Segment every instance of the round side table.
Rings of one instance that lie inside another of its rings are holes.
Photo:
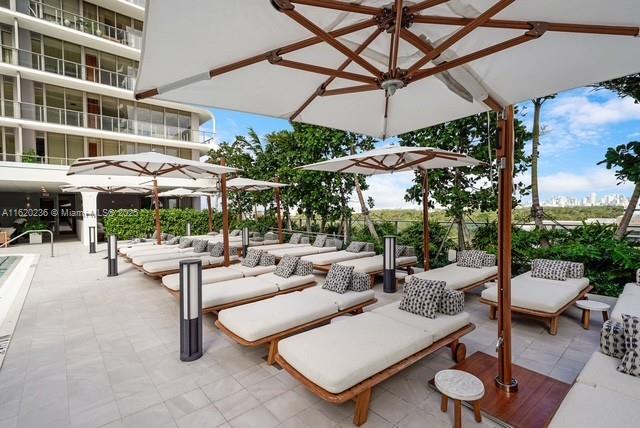
[[[483,383],[475,376],[469,373],[463,371],[450,369],[438,372],[435,376],[434,380],[436,388],[442,393],[441,412],[447,412],[448,403],[448,399],[454,400],[454,428],[461,428],[462,424],[461,407],[462,401],[466,401],[473,405],[475,419],[478,423],[482,421],[479,404],[479,400],[484,396],[485,390]]]
[[[591,311],[598,311],[602,312],[603,322],[605,322],[609,319],[608,312],[611,306],[605,303],[591,300],[578,300],[575,305],[583,311],[582,316],[582,323],[584,329],[589,329],[590,325]]]

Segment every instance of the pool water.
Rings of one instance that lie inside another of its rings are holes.
[[[17,264],[21,257],[19,256],[0,256],[0,288],[4,282],[4,281],[10,272]]]

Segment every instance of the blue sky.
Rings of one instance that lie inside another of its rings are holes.
[[[610,91],[595,91],[590,88],[581,88],[562,93],[544,104],[542,115],[543,134],[541,138],[540,182],[542,199],[546,200],[555,195],[562,195],[582,197],[593,191],[601,195],[615,193],[631,194],[632,188],[630,184],[618,186],[613,172],[595,164],[602,159],[607,147],[640,139],[640,106],[629,99],[620,99]],[[212,109],[216,118],[217,140],[231,142],[236,135],[244,135],[250,126],[260,135],[291,127],[287,121],[249,114],[216,109]],[[412,173],[369,178],[370,189],[367,193],[374,198],[377,208],[410,208],[414,206],[406,203],[403,198],[405,189],[411,185]],[[523,103],[520,108],[521,118],[530,129],[534,110],[531,103]],[[529,183],[529,177],[527,173],[518,180]],[[529,154],[531,147],[525,148]],[[379,144],[387,145],[389,141]]]

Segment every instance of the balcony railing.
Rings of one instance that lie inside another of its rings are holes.
[[[29,103],[14,103],[8,100],[8,104],[20,104],[20,114],[23,119],[69,126],[81,127],[119,133],[195,143],[207,143],[213,139],[214,133],[207,131],[188,129],[125,118],[121,118],[97,114],[46,106]]]
[[[145,6],[145,0],[125,0],[128,2],[140,7],[144,8]]]
[[[133,48],[140,49],[142,36],[141,31],[132,28],[122,29],[87,18],[43,3],[39,1],[30,0],[29,15],[41,19],[69,28],[126,45]]]
[[[68,77],[71,77],[97,83],[128,90],[133,90],[135,85],[135,77],[133,76],[82,64],[25,50],[2,45],[2,62],[11,63],[41,71],[49,72]]]

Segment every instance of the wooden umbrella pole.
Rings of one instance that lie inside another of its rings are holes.
[[[281,205],[281,197],[280,188],[276,186],[275,191],[276,204],[277,214],[278,240],[281,245],[284,241],[283,230],[282,216]],[[279,181],[276,177],[276,182],[280,182]]]
[[[161,243],[161,233],[160,212],[159,203],[157,178],[154,176],[153,183],[153,195],[155,207],[155,220],[156,238],[156,242],[159,246]]]
[[[518,382],[512,377],[511,330],[511,295],[512,233],[512,204],[514,153],[514,106],[508,106],[499,121],[500,137],[500,143],[497,152],[497,159],[499,163],[499,196],[498,219],[498,344],[498,375],[496,379],[497,386],[507,392],[517,392]]]
[[[207,195],[208,215],[208,224],[209,232],[213,232],[213,221],[212,206],[211,195]]]
[[[229,226],[228,215],[227,192],[227,183],[226,174],[222,173],[220,177],[220,185],[222,197],[222,207],[223,229],[223,236],[224,266],[230,266],[230,260],[229,253],[230,249],[229,240]],[[221,159],[220,165],[225,166],[226,164],[225,160]]]
[[[429,187],[428,172],[426,169],[422,170],[423,182],[423,251],[423,260],[424,270],[430,270],[430,233],[429,220],[428,203]]]

